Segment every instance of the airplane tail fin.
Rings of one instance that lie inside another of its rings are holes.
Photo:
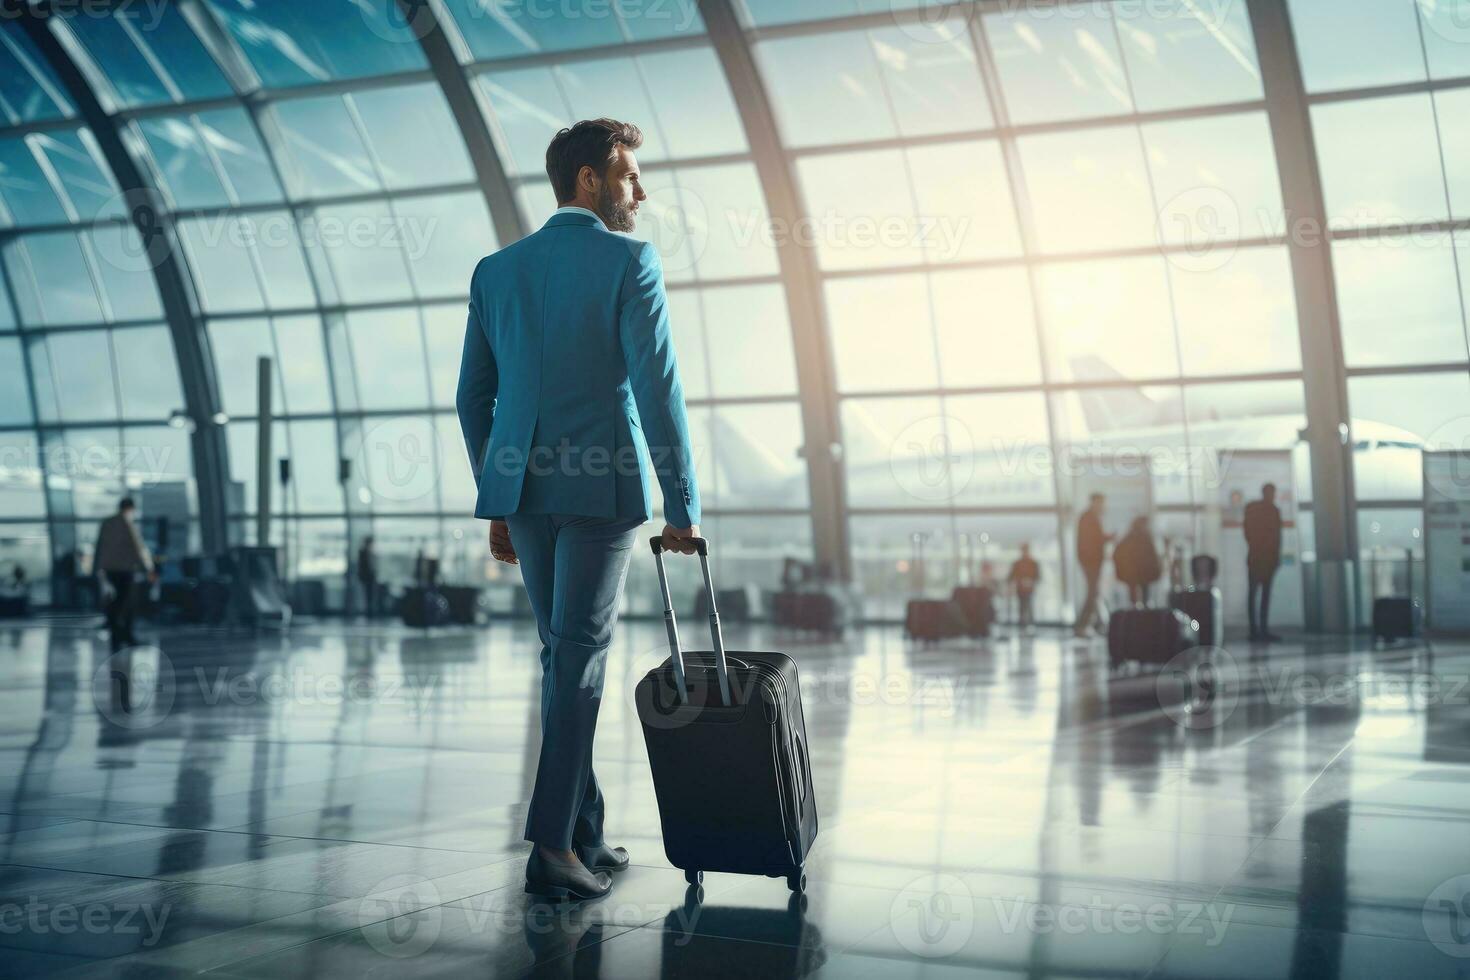
[[[1078,392],[1079,402],[1090,433],[1099,433],[1132,428],[1145,428],[1159,423],[1159,406],[1136,387],[1122,387],[1113,388],[1085,389]],[[1086,355],[1070,359],[1074,379],[1084,382],[1117,382],[1126,384],[1127,379],[1109,364],[1094,355]]]
[[[799,459],[786,459],[768,447],[755,441],[716,412],[712,419],[713,438],[718,448],[718,459],[713,462],[719,469],[719,484],[734,499],[769,499],[773,489],[802,478],[805,464]]]

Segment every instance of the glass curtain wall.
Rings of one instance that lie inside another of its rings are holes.
[[[77,121],[76,108],[17,22],[0,22],[0,280],[0,573],[8,580],[18,566],[30,582],[33,602],[74,602],[78,577],[89,573],[97,525],[126,493],[137,499],[146,536],[155,549],[176,555],[197,544],[197,499],[188,433],[180,426],[184,402],[172,342],[143,246],[128,218],[125,203],[90,130]]]
[[[1022,543],[1029,543],[1044,570],[1037,614],[1056,619],[1070,614],[1066,576],[1079,471],[1095,460],[1148,457],[1160,539],[1204,548],[1216,450],[1294,447],[1303,412],[1295,309],[1278,179],[1245,5],[1154,4],[966,5],[875,20],[843,2],[791,5],[746,1],[748,31],[799,180],[820,264],[841,412],[854,567],[875,613],[894,614],[919,583],[910,562],[913,534],[927,537],[923,589],[939,595],[961,576],[957,541],[970,535],[970,570],[1003,577]]]
[[[1328,218],[1354,439],[1354,467],[1362,567],[1362,600],[1407,589],[1408,562],[1415,562],[1415,593],[1423,592],[1422,450],[1465,450],[1470,443],[1470,349],[1467,345],[1465,289],[1470,250],[1470,145],[1464,127],[1470,116],[1470,42],[1461,5],[1400,0],[1291,0],[1290,11],[1307,91]]]
[[[657,243],[664,259],[720,576],[773,585],[783,556],[811,557],[810,508],[790,326],[775,250],[790,241],[815,249],[839,407],[853,564],[873,615],[891,614],[915,587],[911,536],[928,534],[926,591],[958,581],[961,535],[998,577],[1025,542],[1043,563],[1042,615],[1069,614],[1071,529],[1088,464],[1146,457],[1160,537],[1204,549],[1217,522],[1219,456],[1242,450],[1296,451],[1304,419],[1296,315],[1277,172],[1245,5],[1190,2],[924,5],[737,0],[805,211],[799,228],[773,226],[732,94],[693,1],[610,5],[596,17],[547,16],[541,7],[435,2],[508,177],[522,227],[536,229],[555,206],[541,166],[546,139],[575,118],[608,114],[640,123],[647,203],[638,234]],[[452,401],[471,268],[499,244],[468,150],[419,42],[390,5],[184,0],[172,4],[69,11],[56,28],[172,213],[227,424],[232,539],[254,539],[257,356],[274,358],[272,456],[291,460],[270,486],[291,577],[321,580],[342,606],[354,547],[374,533],[387,579],[405,583],[420,551],[440,559],[451,581],[514,583],[485,557]],[[0,314],[1,566],[18,561],[34,579],[81,547],[124,490],[169,522],[172,552],[197,545],[196,497],[180,380],[154,283],[96,141],[15,23],[0,24]],[[1420,454],[1424,446],[1462,446],[1470,407],[1464,260],[1470,181],[1458,132],[1470,56],[1452,8],[1410,0],[1290,0],[1326,201],[1345,359],[1365,567],[1419,549]],[[652,580],[643,561],[632,572],[632,608],[653,610]],[[1364,576],[1365,597],[1393,586],[1392,572]]]

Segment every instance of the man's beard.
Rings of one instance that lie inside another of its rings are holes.
[[[636,205],[630,206],[618,203],[613,198],[610,184],[604,183],[599,191],[596,203],[596,212],[610,230],[621,232],[630,232],[634,231]]]

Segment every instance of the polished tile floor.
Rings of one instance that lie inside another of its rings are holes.
[[[519,836],[536,756],[537,657],[527,623],[426,633],[329,621],[263,637],[217,631],[165,631],[125,662],[110,661],[92,620],[60,619],[0,630],[0,975],[299,977],[523,976],[1120,977],[1470,977],[1470,646],[1378,652],[1344,643],[1229,649],[1186,713],[1174,687],[1144,678],[1108,681],[1098,646],[1049,635],[914,649],[895,630],[872,628],[826,644],[732,625],[729,647],[790,651],[800,663],[821,820],[805,902],[792,902],[783,881],[710,874],[696,896],[664,858],[644,745],[629,696],[636,678],[663,656],[661,624],[625,623],[609,662],[595,762],[609,800],[609,839],[629,847],[634,862],[605,901],[558,913],[528,908],[520,886],[527,846]]]

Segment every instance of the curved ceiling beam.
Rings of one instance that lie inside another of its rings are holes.
[[[191,438],[203,551],[218,554],[227,547],[226,506],[228,459],[222,426],[215,421],[221,407],[213,373],[206,357],[190,278],[185,269],[177,237],[161,197],[127,147],[115,119],[107,113],[85,75],[50,24],[53,16],[49,4],[21,5],[19,23],[76,106],[81,123],[89,127],[123,197],[129,219],[143,244],[173,343],[187,411],[195,426]]]
[[[440,4],[426,0],[395,0],[407,28],[416,38],[462,135],[493,222],[499,246],[504,247],[525,236],[527,231],[516,205],[513,189],[497,150],[473,84],[461,66],[450,31],[458,31],[451,16],[443,12]]]
[[[808,475],[815,558],[846,582],[851,576],[834,363],[828,337],[821,279],[814,250],[787,234],[779,238],[777,253],[790,319],[803,424],[804,452]],[[770,102],[743,29],[730,0],[699,0],[699,10],[739,111],[766,200],[770,220],[779,227],[800,228],[806,212],[791,163],[783,145]]]

